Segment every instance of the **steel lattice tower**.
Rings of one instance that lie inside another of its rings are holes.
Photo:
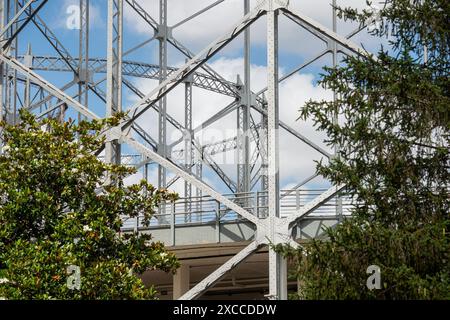
[[[367,52],[349,39],[366,27],[362,26],[347,36],[338,35],[336,28],[336,12],[333,12],[333,28],[329,29],[302,13],[292,9],[288,0],[258,0],[251,6],[250,0],[243,0],[242,16],[237,23],[219,22],[229,24],[229,30],[199,52],[193,52],[172,34],[172,30],[221,4],[224,0],[216,1],[175,25],[168,26],[168,0],[159,0],[159,22],[135,0],[108,0],[104,2],[107,13],[107,57],[90,57],[92,44],[89,40],[89,0],[79,0],[80,16],[78,53],[67,49],[39,14],[52,0],[0,0],[0,118],[12,123],[18,122],[18,109],[25,107],[40,117],[53,116],[64,119],[69,112],[76,113],[79,119],[101,119],[90,98],[93,94],[99,101],[106,117],[123,110],[129,111],[127,118],[106,134],[104,161],[111,163],[123,163],[141,169],[147,178],[149,164],[158,164],[158,187],[170,188],[176,180],[184,180],[184,192],[182,196],[183,222],[190,223],[195,216],[201,222],[205,196],[216,203],[216,221],[219,229],[222,216],[231,212],[252,226],[255,235],[246,247],[183,295],[184,300],[198,297],[217,282],[223,275],[260,248],[269,244],[288,243],[294,246],[299,245],[293,232],[301,220],[329,201],[335,203],[332,219],[338,221],[342,215],[343,203],[339,193],[345,186],[334,186],[302,205],[298,204],[296,211],[285,217],[280,216],[280,199],[294,193],[317,176],[314,174],[297,184],[289,193],[281,194],[279,178],[279,130],[285,130],[327,158],[334,156],[279,119],[279,83],[326,55],[331,55],[333,66],[337,64],[337,53],[363,55]],[[278,39],[279,35],[278,18],[282,15],[328,44],[326,49],[280,78],[278,72],[279,56]],[[250,26],[264,15],[267,21],[267,88],[258,92],[250,91],[251,37]],[[208,60],[243,33],[244,75],[236,82],[228,81],[208,64]],[[233,102],[226,106],[198,127],[193,127],[193,88],[199,88],[233,98]],[[204,145],[195,139],[195,134],[232,112],[236,112],[236,137]],[[130,8],[154,30],[154,37],[130,48],[124,38],[124,5]],[[287,299],[287,266],[281,256],[269,250],[269,299]],[[20,37],[31,29],[40,33],[46,40],[46,45],[56,54],[36,57],[29,46],[25,52],[18,52]],[[180,85],[184,90],[184,124],[177,121],[167,110],[167,94]],[[158,41],[158,61],[154,64],[127,60],[127,56],[152,41]],[[229,176],[214,159],[213,155],[235,149],[238,160],[236,166],[236,180]],[[161,222],[170,225],[170,244],[175,245],[178,208],[168,204],[160,208]],[[150,109],[157,112],[158,134],[154,137],[136,122]],[[74,78],[59,88],[42,76],[40,71],[72,73]],[[205,182],[203,172],[205,167],[209,167],[230,191],[226,196]],[[133,77],[157,80],[158,86],[149,92],[141,92],[128,77]],[[186,57],[185,64],[178,68],[168,65],[168,48],[174,49]],[[167,143],[167,128],[169,124],[182,133],[182,138],[171,144]],[[123,88],[135,94],[139,100],[131,106],[123,106]],[[124,151],[124,147],[136,151],[132,154]],[[168,172],[176,175],[168,181]],[[139,229],[139,221],[135,221],[135,228]]]

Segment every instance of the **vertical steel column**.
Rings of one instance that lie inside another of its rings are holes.
[[[198,150],[196,153],[195,174],[196,178],[200,180],[202,180],[203,174],[202,170],[203,168],[202,160],[202,156]],[[202,190],[198,188],[196,188],[196,212],[197,220],[201,220],[202,212],[201,214],[202,208]]]
[[[160,18],[157,37],[159,41],[159,83],[161,83],[167,78],[167,40],[168,36],[167,19],[167,0],[160,0]],[[158,106],[159,108],[159,124],[158,147],[158,152],[161,156],[166,157],[167,138],[167,116],[166,118],[167,100],[165,95],[160,101]],[[158,188],[166,188],[166,169],[160,165],[158,167]]]
[[[9,90],[10,84],[9,78],[10,71],[10,67],[4,63],[4,84],[3,88],[4,102],[4,113],[5,119],[9,124],[12,118],[11,116],[10,103],[10,94]],[[4,25],[7,25],[10,18],[10,4],[11,0],[4,0],[4,14],[3,12]],[[10,44],[3,50],[3,54],[8,56],[10,54],[10,50],[11,44]],[[7,31],[4,35],[4,40],[8,39],[11,35],[11,31]],[[15,28],[13,25],[11,29]]]
[[[31,87],[30,78],[26,78],[25,86],[24,91],[24,102],[23,106],[27,109],[28,109],[30,105],[31,91],[30,93]],[[24,57],[24,65],[30,68],[32,67],[32,55],[31,44],[29,43],[27,48],[27,52],[25,56]]]
[[[107,37],[108,41],[107,46],[107,105],[106,116],[109,117],[122,110],[122,70],[123,40],[122,36],[123,32],[123,0],[108,0],[108,14]],[[109,140],[105,146],[105,158],[108,163],[120,163],[121,153],[121,146],[117,140]]]
[[[192,126],[192,77],[188,77],[185,81],[185,135],[184,139],[185,145],[184,159],[185,163],[185,170],[190,173],[192,172],[193,158],[192,138],[193,133]],[[192,209],[191,199],[192,197],[192,187],[189,182],[185,181],[184,187],[185,199],[185,218],[186,222],[191,221],[192,215],[191,213]]]
[[[337,33],[337,17],[336,4],[336,0],[333,0],[332,5],[332,16],[333,32]],[[336,197],[336,216],[338,216],[340,220],[341,218],[342,220],[342,199],[338,194]],[[337,65],[337,45],[336,41],[332,41],[332,58],[333,67],[334,69]],[[333,118],[333,125],[337,125],[339,121],[338,116],[338,111],[336,111]],[[339,145],[335,145],[334,148],[334,156],[338,158],[339,150]],[[337,96],[335,91],[333,91],[333,100],[336,104],[337,98]]]
[[[171,207],[170,216],[170,221],[171,239],[171,246],[175,246],[176,244],[176,232],[175,228],[176,226],[176,217],[175,212],[176,208],[175,206],[175,202],[174,202],[169,206]]]
[[[14,117],[13,115],[13,123],[16,124],[17,122],[18,111],[17,108],[17,72],[18,71],[14,70],[12,75],[11,84],[11,88],[12,92],[11,96],[13,105],[12,105]],[[14,54],[13,56],[16,60],[19,54],[18,50],[19,48],[19,39],[20,35],[18,34],[17,34],[13,41],[14,45],[13,50],[14,50]],[[19,10],[19,2],[17,1],[13,1],[14,8],[13,11],[14,13],[12,17],[16,15],[16,14]],[[18,27],[14,27],[14,32],[16,32]]]
[[[12,119],[10,99],[10,67],[4,63],[4,70],[3,68],[4,76],[4,84],[3,89],[4,101],[4,109],[3,107],[5,119],[8,123],[11,123]],[[11,16],[10,9],[11,11],[11,0],[4,0],[4,4],[3,11],[4,9],[3,18],[4,25],[7,25],[9,20]],[[11,35],[15,26],[13,25],[10,30],[7,31],[4,35],[4,40],[8,39]],[[3,54],[9,56],[10,52],[11,44],[10,44],[3,50]]]
[[[241,104],[238,109],[237,129],[237,150],[238,154],[237,177],[237,192],[242,193],[246,193],[250,191],[250,154],[249,127],[251,100],[250,77],[250,31],[249,27],[244,30],[244,80],[243,91],[241,94]],[[244,0],[244,14],[247,14],[250,10],[250,0]],[[246,206],[245,200],[242,206]]]
[[[17,108],[17,71],[13,70],[12,74],[11,85],[12,94],[11,95],[12,100],[13,118],[13,123],[16,124],[17,122],[18,111]],[[13,42],[13,52],[14,52],[13,56],[16,60],[18,56],[18,44],[20,35],[18,34],[17,34]],[[13,2],[13,11],[12,9],[13,14],[11,17],[15,16],[15,15],[19,10],[18,1],[16,0],[11,2]],[[14,32],[18,31],[17,30],[17,26],[14,28]]]
[[[268,89],[267,93],[268,107],[268,186],[269,224],[270,229],[269,234],[271,241],[275,243],[276,235],[276,229],[275,225],[279,217],[280,212],[279,201],[280,203],[279,186],[279,124],[278,59],[278,11],[273,7],[274,2],[269,0],[269,6],[267,14],[267,55]],[[283,300],[287,299],[287,267],[286,262],[281,255],[269,249],[269,298]]]
[[[29,79],[27,78],[25,82],[24,93],[24,101],[23,106],[27,109],[29,108],[30,104],[30,96],[31,84]]]
[[[89,66],[89,4],[89,0],[79,0],[80,18],[79,43],[79,56],[78,77],[78,100],[83,106],[88,107],[88,96]],[[80,114],[78,116],[79,120],[83,119]]]
[[[0,121],[4,121],[4,104],[3,97],[4,97],[3,93],[4,87],[4,65],[1,61],[0,64]],[[5,14],[4,5],[5,0],[0,0],[0,28],[2,31],[5,24],[4,21]],[[4,38],[2,35],[0,38],[0,43],[2,43]],[[0,46],[0,54],[3,54],[2,46]],[[2,140],[0,140],[0,148],[2,145]]]
[[[147,163],[144,164],[143,175],[143,179],[147,181],[148,181],[148,168],[149,164]]]
[[[11,123],[16,124],[16,96],[17,86],[16,81],[17,75],[17,71],[6,66],[5,67],[5,109],[7,116],[10,116],[6,120]],[[14,17],[17,10],[18,5],[16,0],[6,0],[6,15],[4,21],[5,25]],[[17,58],[17,51],[18,35],[9,45],[4,52],[7,55]],[[9,38],[16,32],[17,24],[13,24],[8,32],[6,33],[5,38]]]
[[[268,119],[265,114],[261,114],[261,124],[259,138],[260,136],[260,145],[264,145],[266,152],[260,153],[261,159],[261,168],[260,172],[261,178],[261,182],[260,189],[262,193],[261,205],[263,208],[261,214],[264,218],[267,214],[267,208],[266,210],[268,200],[267,196],[268,186],[268,165],[267,152],[268,148],[267,129]],[[265,94],[263,94],[263,99],[264,103],[262,107],[263,109],[267,110],[267,106]]]
[[[216,242],[219,243],[220,243],[221,239],[220,234],[221,233],[220,226],[221,215],[220,208],[220,202],[216,201],[216,219],[215,230]]]

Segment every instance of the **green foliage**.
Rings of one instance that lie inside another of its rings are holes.
[[[301,286],[300,294],[291,298],[312,299],[450,299],[450,275],[449,260],[450,244],[448,240],[449,221],[431,224],[420,227],[412,225],[407,228],[390,228],[381,223],[375,221],[367,222],[357,218],[353,220],[345,220],[341,225],[326,230],[329,240],[317,240],[305,245],[296,251],[288,246],[279,246],[275,249],[291,259],[295,268],[292,272],[292,276],[300,280]],[[370,265],[380,266],[382,285],[381,289],[368,290],[366,283],[369,274],[365,272]]]
[[[295,276],[299,277],[303,285],[300,298],[313,299],[450,299],[449,188],[449,126],[450,85],[448,74],[450,68],[449,27],[450,2],[445,0],[431,1],[390,0],[381,14],[382,20],[381,27],[373,32],[375,37],[389,36],[389,50],[381,48],[376,57],[349,56],[344,59],[342,66],[326,69],[321,80],[322,86],[336,91],[337,101],[310,101],[301,111],[302,119],[312,118],[317,128],[326,132],[329,138],[328,143],[339,147],[338,155],[327,163],[319,162],[317,168],[320,174],[337,184],[343,183],[347,186],[345,191],[358,202],[352,212],[353,218],[334,228],[326,230],[328,241],[313,241],[297,251],[285,246],[276,248],[296,261]],[[366,286],[366,268],[372,264],[381,267],[382,289],[370,291]],[[349,8],[338,9],[342,18],[364,22],[369,14]],[[337,114],[340,120],[338,124],[332,120]],[[425,58],[424,45],[427,49]]]
[[[105,141],[100,132],[110,126],[117,124],[120,116],[106,120],[89,122],[83,121],[78,124],[72,122],[60,123],[52,118],[39,122],[29,113],[21,111],[21,122],[15,127],[2,122],[4,144],[0,158],[0,260],[5,268],[2,275],[9,281],[0,285],[0,295],[8,299],[150,299],[155,297],[155,288],[146,288],[137,275],[149,269],[158,269],[173,273],[179,265],[175,256],[167,252],[162,243],[151,241],[151,235],[121,234],[122,216],[144,215],[147,224],[161,200],[175,200],[177,195],[164,190],[158,190],[143,180],[137,185],[124,186],[123,179],[135,170],[119,165],[102,163],[95,155]],[[81,268],[81,290],[69,289],[67,268],[70,264]]]

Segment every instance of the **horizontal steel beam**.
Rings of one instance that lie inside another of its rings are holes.
[[[78,58],[73,58],[69,56],[64,57],[46,56],[32,56],[33,65],[31,69],[36,70],[48,71],[69,72],[75,72],[74,67],[76,71],[79,64]],[[232,97],[236,97],[237,95],[235,90],[229,89],[237,86],[234,83],[226,80],[218,79],[207,74],[199,72],[195,72],[193,75],[192,84],[196,87]],[[154,64],[124,60],[122,63],[122,75],[129,76],[140,78],[159,80],[159,66]],[[96,73],[106,73],[106,59],[100,58],[89,58],[89,71],[91,74]],[[173,67],[168,67],[168,75],[178,70]],[[18,61],[23,61],[24,56],[18,56]]]
[[[57,98],[67,103],[68,106],[72,106],[74,108],[83,115],[90,119],[101,119],[96,114],[86,108],[77,101],[70,96],[53,85],[19,62],[15,59],[4,55],[0,53],[0,60],[6,64],[13,69],[17,71],[25,76],[45,90]]]

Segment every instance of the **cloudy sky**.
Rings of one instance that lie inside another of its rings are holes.
[[[330,54],[284,81],[280,84],[280,119],[331,153],[331,149],[323,141],[326,137],[314,129],[310,121],[297,121],[300,109],[310,99],[332,99],[332,93],[316,85],[323,67],[332,63]],[[216,7],[173,30],[173,36],[192,51],[197,52],[228,30],[243,16],[243,0],[226,0]],[[326,48],[325,44],[284,16],[279,17],[280,75],[287,74],[294,68],[318,54]],[[282,188],[289,188],[314,173],[314,160],[319,160],[321,155],[282,129],[280,135],[280,175]],[[74,56],[78,56],[78,30],[69,27],[68,21],[71,17],[73,6],[79,2],[75,0],[50,1],[39,14],[49,25],[64,45]],[[251,28],[251,87],[254,92],[265,88],[267,83],[266,66],[266,19],[262,16]],[[210,60],[209,65],[229,81],[236,81],[238,74],[243,78],[243,37],[239,36]],[[91,0],[91,10],[90,57],[106,57],[106,0]],[[198,125],[231,102],[230,98],[203,90],[194,87],[193,102],[193,117],[194,127]],[[125,3],[124,32],[124,51],[153,36],[153,30]],[[290,0],[290,8],[307,15],[329,28],[332,26],[332,15],[331,0]],[[216,1],[213,0],[168,0],[168,17],[169,25],[173,25]],[[195,137],[204,142],[219,140],[236,134],[236,112],[234,112]],[[28,26],[25,34],[21,39],[20,51],[24,52],[27,42],[31,43],[34,55],[57,55],[33,26]],[[182,85],[168,94],[168,113],[180,122],[184,124],[184,89]],[[158,45],[156,40],[124,58],[127,60],[138,61],[158,64]],[[236,166],[232,164],[235,154],[231,153],[214,156],[225,172],[235,179],[236,175]],[[155,137],[157,130],[157,112],[149,111],[139,119],[139,123]],[[352,39],[356,44],[363,44],[366,49],[376,49],[379,42],[372,40],[364,30]],[[43,77],[60,86],[72,79],[70,74],[42,72]],[[139,2],[157,22],[159,18],[158,0],[140,0]],[[146,79],[129,78],[142,92],[148,93],[157,86],[157,82]],[[169,66],[182,66],[186,58],[169,45]],[[223,192],[228,191],[216,176],[206,169],[205,178],[207,182]],[[348,22],[338,20],[338,34],[345,35],[354,30],[357,26]],[[90,107],[100,115],[104,115],[104,106],[95,96],[90,96]],[[366,8],[364,0],[337,0],[338,5]],[[135,95],[125,89],[123,104],[125,108],[137,101]],[[169,125],[168,139],[169,143],[179,138],[179,133]],[[309,187],[325,186],[325,182],[320,178],[311,183]],[[151,168],[150,174],[154,183],[156,178],[156,166]],[[128,180],[132,182],[142,177],[142,172]],[[182,182],[173,187],[178,191],[182,191]],[[99,79],[105,75],[96,75],[94,79]],[[125,152],[134,152],[128,148],[124,148]],[[76,93],[75,88],[68,93]],[[253,0],[251,6],[257,3]]]

